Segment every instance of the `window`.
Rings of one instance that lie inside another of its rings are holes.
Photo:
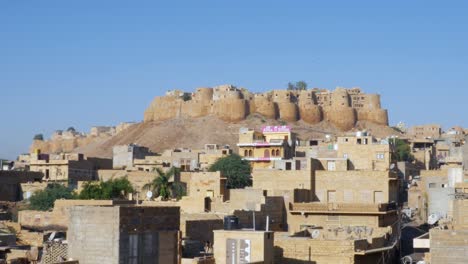
[[[244,156],[248,156],[248,150],[244,150]]]
[[[349,154],[345,153],[343,154],[343,158],[348,159],[348,155]]]
[[[383,203],[384,201],[384,195],[382,191],[374,191],[374,203]]]
[[[252,154],[252,150],[249,150],[248,155],[249,156],[251,157],[253,153]]]
[[[427,187],[432,188],[436,188],[436,183],[429,183],[429,186]]]
[[[332,190],[334,191],[328,191],[327,194],[327,202],[329,202],[327,203],[336,202],[336,191]]]
[[[382,160],[385,159],[385,154],[383,153],[378,153],[377,152],[376,157],[378,160]]]
[[[138,260],[138,235],[136,234],[133,234],[129,235],[129,242],[128,259],[128,263],[133,264],[137,264]]]
[[[295,170],[301,170],[301,161],[300,160],[296,160],[295,165]]]
[[[275,150],[271,150],[271,156],[274,156],[272,157],[276,156],[276,154]]]
[[[280,156],[280,150],[278,148],[276,151],[276,156]]]

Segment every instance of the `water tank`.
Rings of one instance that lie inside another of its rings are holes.
[[[224,230],[234,230],[239,228],[239,219],[238,217],[233,215],[229,215],[224,217]]]

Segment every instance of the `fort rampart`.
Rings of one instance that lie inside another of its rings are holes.
[[[156,97],[144,113],[144,122],[163,121],[176,118],[182,118],[201,117],[209,115],[214,115],[227,122],[237,122],[245,119],[248,115],[256,113],[271,119],[279,119],[289,122],[302,120],[307,123],[314,124],[327,120],[341,130],[348,130],[354,127],[357,121],[369,121],[377,124],[388,125],[388,115],[387,110],[381,108],[380,95],[376,94],[365,94],[358,88],[347,89],[343,88],[337,88],[333,91],[322,89],[315,89],[297,91],[293,90],[274,90],[263,93],[254,94],[244,89],[239,89],[231,85],[223,85],[212,88],[208,87],[199,88],[193,93],[187,93],[180,91],[168,91],[165,96]]]

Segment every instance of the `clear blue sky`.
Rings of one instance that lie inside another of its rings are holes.
[[[468,127],[468,118],[464,117],[468,95],[468,1],[462,1],[246,1],[115,1],[44,1],[5,0],[0,2],[0,108],[3,119],[0,128],[0,157],[11,158],[22,152],[26,152],[34,134],[42,133],[47,137],[55,130],[72,126],[86,132],[92,125],[113,125],[123,121],[139,121],[152,98],[169,89],[178,88],[190,91],[199,86],[210,86],[228,83],[259,91],[285,87],[288,81],[305,80],[312,87],[328,88],[360,86],[367,92],[381,94],[383,106],[389,109],[391,124],[404,120],[407,124],[440,123],[446,127],[457,124]]]

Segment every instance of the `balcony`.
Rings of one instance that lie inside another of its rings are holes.
[[[250,161],[278,161],[284,159],[281,157],[244,157],[241,159],[245,160]]]
[[[318,213],[329,214],[337,213],[344,214],[384,214],[390,211],[396,210],[396,204],[394,203],[367,204],[361,203],[327,203],[312,202],[308,203],[294,203],[290,205],[290,209],[291,213],[320,214]]]

